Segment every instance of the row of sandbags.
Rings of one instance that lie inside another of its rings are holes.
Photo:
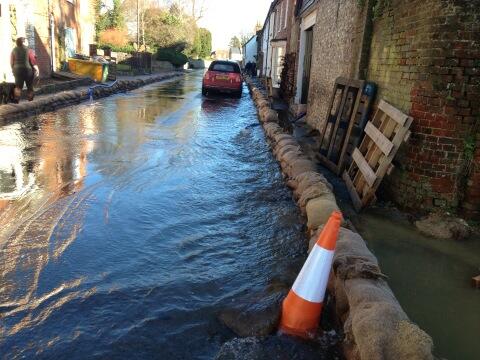
[[[332,212],[338,209],[332,187],[325,177],[316,171],[316,164],[305,155],[296,139],[291,134],[286,134],[282,128],[278,125],[279,120],[277,112],[271,109],[269,103],[265,98],[262,92],[249,81],[250,90],[254,101],[257,107],[260,120],[264,128],[266,134],[271,143],[274,155],[279,162],[283,173],[287,179],[287,185],[293,190],[294,196],[302,212],[307,218],[307,224],[309,232],[313,233],[321,226],[326,223]]]
[[[386,359],[405,360],[415,359],[424,360],[432,360],[433,343],[431,338],[408,318],[389,287],[375,257],[368,248],[360,235],[345,228],[341,228],[334,259],[333,270],[329,285],[330,294],[334,294],[336,313],[343,326],[345,337],[343,343],[344,357],[349,360],[382,360]],[[273,153],[280,163],[283,172],[287,178],[287,185],[293,189],[294,196],[303,213],[307,216],[309,230],[311,235],[310,248],[314,245],[323,227],[331,213],[338,209],[331,185],[321,174],[315,171],[315,164],[304,154],[295,138],[285,133],[278,123],[278,117],[275,111],[271,110],[268,102],[263,95],[251,82],[247,81],[258,110],[259,116],[267,136],[272,143]]]
[[[82,102],[89,99],[89,91],[88,87],[81,87],[81,88],[38,97],[30,102],[23,101],[18,104],[8,104],[0,106],[0,121],[7,120],[9,121],[54,110]],[[94,86],[93,94],[94,98],[99,98],[109,96],[116,93],[133,90],[146,85],[184,75],[183,72],[174,71],[174,72],[165,73],[153,75],[145,78],[118,80],[111,86]]]

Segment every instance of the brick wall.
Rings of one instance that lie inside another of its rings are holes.
[[[35,0],[34,17],[35,50],[39,64],[40,72],[42,77],[48,77],[51,75],[50,32],[49,13],[53,12],[55,21],[55,46],[56,68],[60,67],[61,61],[65,61],[65,44],[64,40],[65,34],[65,28],[74,28],[76,35],[76,44],[77,52],[88,55],[88,44],[93,43],[95,35],[94,22],[95,22],[94,9],[94,0],[88,0],[76,1],[72,3],[66,0],[61,0],[54,2],[50,2],[50,9],[48,9],[48,0]]]
[[[313,37],[313,50],[309,97],[307,111],[307,122],[312,126],[321,130],[324,124],[334,83],[337,77],[342,76],[350,78],[359,78],[359,61],[361,54],[366,15],[364,8],[359,7],[357,0],[338,1],[334,0],[324,0],[319,3]]]
[[[35,4],[34,16],[35,32],[35,50],[40,71],[41,77],[51,77],[51,71],[50,44],[49,31],[48,2],[46,1],[36,1]]]
[[[399,204],[406,208],[431,210],[435,208],[457,210],[460,201],[468,203],[470,213],[477,211],[480,201],[478,194],[478,150],[470,182],[465,181],[465,140],[473,130],[476,120],[480,115],[480,1],[446,0],[391,0],[390,5],[374,23],[368,74],[368,79],[379,84],[379,98],[383,98],[414,118],[412,129],[413,135],[397,162],[397,169],[385,183],[384,190]]]

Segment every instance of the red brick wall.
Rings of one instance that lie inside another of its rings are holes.
[[[48,7],[48,2],[45,0],[40,0],[35,2],[34,24],[35,26],[35,50],[39,66],[41,77],[51,77],[51,68],[49,28]]]
[[[50,40],[49,15],[52,11],[55,19],[55,42],[56,68],[60,66],[60,62],[65,60],[64,53],[64,32],[66,27],[75,29],[77,37],[77,51],[87,53],[86,44],[93,42],[94,4],[94,0],[88,0],[76,1],[72,3],[66,0],[50,1],[50,9],[48,9],[48,0],[37,0],[35,3],[34,24],[35,30],[35,50],[39,64],[40,72],[42,77],[49,77],[51,74]]]
[[[379,96],[414,117],[411,141],[404,148],[403,155],[397,160],[397,170],[386,182],[384,188],[396,202],[407,208],[431,210],[437,208],[452,210],[458,209],[461,201],[478,210],[479,201],[472,198],[478,191],[478,152],[474,163],[475,171],[469,186],[464,186],[465,150],[465,141],[480,113],[480,0],[390,0],[390,6],[374,23],[368,74],[368,79],[379,84]]]

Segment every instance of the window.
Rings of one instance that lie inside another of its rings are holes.
[[[216,62],[212,63],[209,69],[209,71],[227,72],[232,73],[240,73],[240,69],[238,65],[226,62]]]
[[[280,6],[280,9],[278,23],[279,27],[278,25],[278,31],[279,33],[282,29],[283,18],[284,2],[282,2]]]
[[[287,28],[288,17],[289,5],[290,0],[286,0],[286,7],[284,19],[284,28]]]

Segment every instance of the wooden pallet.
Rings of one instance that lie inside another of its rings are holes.
[[[386,174],[390,174],[393,169],[392,162],[403,142],[408,140],[410,133],[409,129],[412,123],[413,119],[392,106],[386,102],[382,100],[372,121],[368,123],[365,128],[365,136],[360,146],[354,150],[352,157],[353,161],[348,171],[344,172],[343,177],[348,189],[355,208],[358,212],[364,207],[376,201],[375,193]]]
[[[357,112],[352,130],[348,142],[345,160],[345,167],[349,167],[353,160],[352,158],[354,150],[360,145],[363,139],[364,135],[364,130],[367,124],[371,114],[372,105],[375,99],[377,88],[376,84],[371,82],[367,82],[364,87],[360,101],[359,107]]]
[[[320,148],[318,156],[320,160],[325,166],[338,175],[343,171],[346,153],[348,144],[353,127],[358,115],[364,85],[364,81],[348,79],[340,77],[335,82],[334,88],[330,102],[330,106],[325,124],[321,133],[320,144]]]

